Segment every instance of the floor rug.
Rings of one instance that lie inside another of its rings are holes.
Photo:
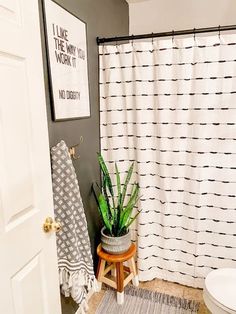
[[[190,300],[152,291],[131,286],[127,286],[125,289],[125,294],[124,301],[123,305],[118,305],[116,301],[116,292],[113,290],[107,290],[103,298],[96,311],[96,314],[194,314],[198,312],[199,307],[199,303],[193,300]]]

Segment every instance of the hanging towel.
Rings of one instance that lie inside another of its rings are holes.
[[[77,313],[84,313],[88,307],[87,302],[89,297],[96,288],[96,281],[94,273],[90,242],[89,240],[87,224],[77,178],[68,149],[64,141],[60,141],[56,146],[51,149],[52,167],[53,195],[54,201],[55,219],[61,223],[62,229],[57,234],[57,247],[59,274],[62,293],[67,297],[71,296],[79,306]]]

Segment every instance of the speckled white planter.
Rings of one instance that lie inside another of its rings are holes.
[[[130,231],[126,234],[122,236],[118,237],[113,237],[109,236],[104,233],[105,228],[104,226],[101,230],[101,245],[104,251],[111,254],[121,254],[125,252],[130,248],[131,242],[131,236]]]

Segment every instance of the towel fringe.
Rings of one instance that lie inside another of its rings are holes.
[[[85,287],[88,292],[92,289],[95,291],[97,290],[97,283],[96,279],[94,275],[90,275],[84,270],[70,271],[66,268],[62,267],[64,268],[59,268],[59,279],[61,287],[61,292],[67,297],[71,296],[72,292],[73,283],[75,282],[78,283],[81,288]],[[76,302],[79,300],[75,300]]]
[[[94,286],[92,288],[88,293],[86,296],[86,297],[81,303],[75,314],[86,314],[89,308],[88,306],[88,302],[90,298],[93,294],[95,292],[97,292],[97,286],[98,288],[96,277],[94,281]]]
[[[86,314],[86,311],[87,313],[89,306],[88,308],[88,304],[86,300],[83,300],[80,304],[78,309],[77,310],[75,314]]]

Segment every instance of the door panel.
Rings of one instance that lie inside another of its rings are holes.
[[[34,309],[34,314],[40,314],[45,313],[45,302],[41,303],[37,296],[43,294],[43,288],[41,272],[42,272],[41,265],[40,255],[39,254],[35,257],[20,270],[11,278],[12,284],[12,292],[15,308],[15,313],[20,314],[29,313],[33,305]],[[33,282],[38,283],[32,286],[32,281]]]
[[[0,0],[0,93],[1,97],[0,106],[0,241],[1,254],[0,259],[1,278],[0,283],[0,314],[61,314],[60,303],[56,247],[55,234],[45,234],[42,228],[43,222],[47,216],[53,216],[53,208],[49,149],[44,86],[43,68],[39,22],[38,0]]]
[[[20,24],[20,15],[19,4],[17,0],[10,0],[12,1],[6,0],[0,0],[0,18],[10,21],[17,24]]]
[[[0,58],[0,71],[4,78],[2,85],[2,100],[6,105],[1,107],[1,131],[2,137],[1,142],[4,148],[3,155],[3,161],[4,167],[2,175],[4,182],[2,190],[2,195],[4,222],[5,228],[9,229],[12,224],[14,225],[21,222],[24,215],[28,215],[34,209],[33,200],[33,178],[31,154],[32,149],[30,146],[31,141],[30,110],[30,101],[27,92],[26,66],[25,61],[21,59],[11,58],[5,56]]]

